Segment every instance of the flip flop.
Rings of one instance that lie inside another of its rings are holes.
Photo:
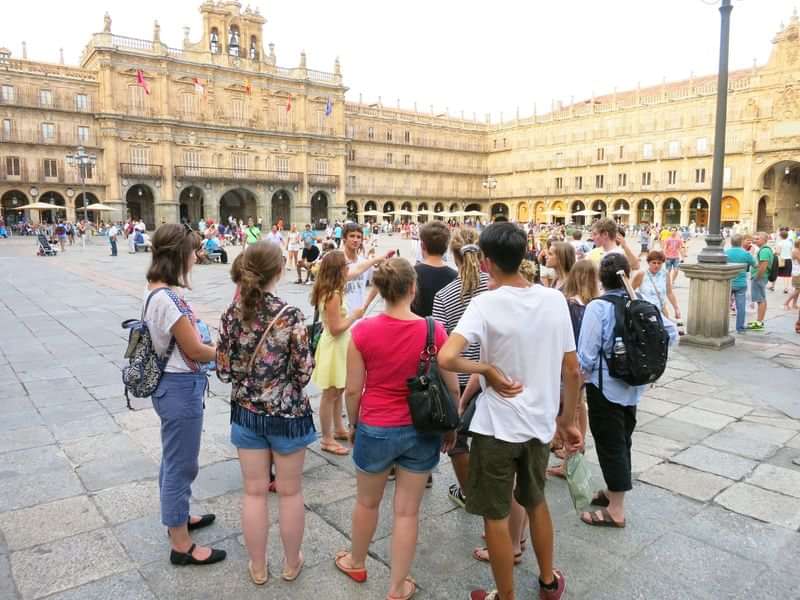
[[[251,579],[254,584],[259,586],[263,585],[267,583],[269,579],[269,573],[268,568],[265,568],[265,574],[262,576],[257,576],[254,571],[252,565],[251,560],[248,564],[248,568],[249,574]]]
[[[334,440],[343,441],[349,441],[349,432],[347,431],[341,432],[343,431],[339,431],[334,433]]]
[[[587,525],[601,527],[624,528],[626,524],[624,520],[620,522],[615,521],[611,516],[606,507],[602,507],[597,511],[581,513],[580,519]],[[589,519],[585,519],[585,515],[589,515]]]
[[[386,600],[410,600],[416,593],[417,589],[417,585],[415,581],[411,576],[407,576],[404,581],[412,584],[412,591],[405,595],[400,597],[388,595]]]
[[[300,560],[299,564],[296,569],[292,573],[285,565],[281,576],[284,581],[291,582],[296,580],[300,574],[304,566],[304,557],[302,553],[300,553]]]
[[[480,562],[490,562],[489,557],[488,551],[488,547],[478,547],[473,550],[472,555],[474,559]],[[514,554],[514,564],[517,565],[521,563],[524,549],[521,549],[521,551]]]
[[[323,451],[339,456],[343,456],[349,454],[350,450],[335,442],[331,443],[321,443],[320,447],[322,451]]]
[[[524,553],[526,548],[527,540],[527,538],[523,538],[520,542],[520,552]],[[485,533],[481,535],[482,540],[486,541],[486,537]]]
[[[351,551],[341,550],[336,553],[335,558],[335,564],[338,569],[352,579],[358,583],[364,583],[367,579],[367,572],[365,568],[356,569],[344,566],[341,562],[341,559],[348,556],[351,556]]]

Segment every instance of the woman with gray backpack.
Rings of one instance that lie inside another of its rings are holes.
[[[149,332],[153,350],[161,358],[162,374],[152,398],[153,406],[161,421],[162,457],[159,479],[162,523],[167,527],[171,546],[170,562],[175,565],[209,565],[225,559],[226,551],[195,545],[189,531],[213,524],[216,515],[190,516],[189,509],[191,486],[199,471],[199,454],[203,421],[204,397],[208,384],[204,363],[214,362],[216,348],[201,336],[195,314],[183,297],[183,290],[190,287],[190,275],[201,241],[197,234],[179,224],[163,224],[155,233],[152,240],[152,262],[147,274],[147,285],[143,299],[145,306],[142,319]]]

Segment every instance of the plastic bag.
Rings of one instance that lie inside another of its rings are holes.
[[[591,473],[588,463],[582,453],[576,453],[567,458],[565,464],[565,471],[567,484],[573,505],[576,511],[581,511],[590,505],[593,494],[593,489]]]

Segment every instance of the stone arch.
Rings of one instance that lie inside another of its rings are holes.
[[[564,224],[567,216],[567,212],[565,206],[563,202],[559,200],[551,202],[550,210],[551,214],[549,215],[552,223],[557,223]]]
[[[377,211],[377,205],[375,201],[370,200],[365,203],[364,208],[365,211]]]
[[[330,200],[327,192],[318,189],[311,197],[311,217],[312,227],[319,230],[322,230],[326,228],[329,220],[329,212]]]
[[[429,215],[425,214],[417,214],[417,223],[424,223],[428,221]],[[427,202],[420,202],[417,207],[417,212],[425,211],[429,210]]]
[[[24,217],[24,211],[15,207],[23,206],[29,203],[29,199],[24,191],[16,189],[12,189],[3,193],[2,197],[0,197],[0,206],[2,209],[2,216],[8,226],[13,226],[22,221]]]
[[[709,205],[707,200],[702,197],[697,197],[692,199],[689,205],[689,220],[695,222],[696,226],[701,227],[705,227],[708,225],[709,211]]]
[[[199,186],[190,185],[181,190],[179,197],[179,218],[181,223],[188,224],[193,227],[196,227],[200,219],[204,217],[204,192]]]
[[[762,195],[758,202],[757,209],[756,227],[757,231],[769,232],[773,230],[773,213],[771,207],[771,198],[767,195]]]
[[[86,204],[89,221],[96,223],[103,219],[103,212],[90,210],[91,205],[99,203],[99,200],[97,196],[91,192],[85,192]],[[77,220],[78,219],[84,218],[84,203],[83,201],[84,193],[82,192],[75,197],[74,203]]]
[[[605,201],[601,199],[597,199],[591,202],[591,210],[600,213],[599,215],[593,215],[591,220],[598,220],[596,219],[606,218],[608,212],[607,205]]]
[[[434,205],[433,209],[434,213],[439,213],[444,212],[444,204],[440,202],[438,202]],[[444,218],[439,216],[434,216],[434,218],[441,220]]]
[[[147,229],[151,230],[155,229],[155,194],[152,188],[145,184],[138,183],[131,186],[127,191],[125,197],[127,218],[143,221]]]
[[[680,225],[681,219],[681,203],[677,198],[669,197],[662,203],[661,210],[661,226],[676,226]]]
[[[646,223],[647,224],[655,224],[655,206],[652,200],[648,198],[642,198],[636,203],[637,222],[640,224]]]
[[[270,218],[269,220],[271,224],[277,226],[279,230],[284,229],[288,229],[291,224],[291,216],[292,196],[290,191],[284,188],[280,188],[273,193],[270,200]]]
[[[741,210],[739,200],[733,196],[726,196],[722,198],[721,205],[721,224],[724,226],[731,226],[741,220],[740,211]]]
[[[64,208],[38,211],[41,221],[49,223],[54,223],[59,219],[66,219],[66,201],[63,195],[56,191],[48,190],[41,194],[37,199],[37,201],[58,206]]]
[[[584,226],[586,223],[586,219],[585,215],[576,215],[576,213],[586,210],[586,206],[583,201],[579,200],[575,200],[571,203],[569,212],[571,219],[573,223],[580,226]]]
[[[349,200],[346,204],[347,220],[357,222],[358,220],[358,212],[359,210],[357,201]]]
[[[242,187],[232,188],[224,192],[220,198],[219,207],[220,220],[227,223],[230,217],[242,222],[246,225],[249,218],[253,218],[254,224],[258,222],[256,195],[249,189]]]
[[[620,223],[628,223],[630,216],[630,204],[625,198],[621,198],[614,201],[613,206],[612,215],[615,220]],[[620,211],[628,211],[627,213]]]
[[[413,208],[411,202],[406,201],[401,204],[400,210],[411,212],[413,212]],[[402,222],[406,223],[411,221],[411,215],[403,215],[399,218]]]
[[[497,202],[491,205],[490,212],[490,217],[493,221],[497,216],[503,216],[508,218],[510,213],[509,208],[507,204],[502,202]]]
[[[533,217],[534,223],[540,224],[546,222],[546,215],[544,214],[546,209],[544,202],[540,201],[534,204]]]
[[[527,223],[529,220],[529,213],[528,204],[525,202],[520,202],[517,207],[517,223]]]
[[[782,160],[771,165],[764,170],[759,179],[761,190],[768,191],[769,210],[766,218],[762,219],[761,223],[770,223],[772,229],[780,226],[795,225],[800,221],[800,162],[793,160]]]
[[[382,220],[392,223],[395,219],[395,215],[393,214],[395,210],[395,205],[393,201],[387,201],[383,203],[382,214]]]

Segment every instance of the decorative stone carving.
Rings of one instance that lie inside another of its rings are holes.
[[[787,84],[778,94],[775,101],[775,118],[791,120],[800,118],[800,97],[798,97],[798,91],[793,84]]]
[[[111,28],[112,20],[109,13],[107,11],[104,16],[104,26],[103,30],[106,34],[111,32]]]
[[[153,41],[155,43],[160,43],[160,26],[157,20],[155,22],[154,20]]]

